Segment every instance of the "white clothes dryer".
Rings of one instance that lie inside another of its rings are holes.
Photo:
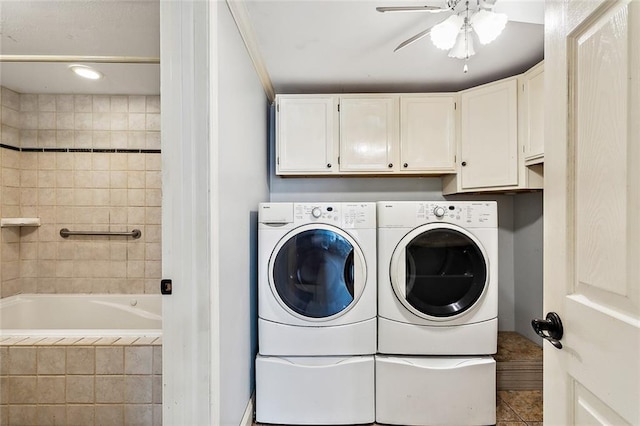
[[[259,354],[264,355],[287,356],[320,356],[373,355],[376,350],[376,203],[341,203],[263,203],[259,205],[258,220],[259,271],[258,284],[258,314]]]
[[[491,355],[497,351],[498,251],[497,205],[493,202],[434,201],[430,202],[377,202],[378,241],[378,352],[385,354],[420,355]]]

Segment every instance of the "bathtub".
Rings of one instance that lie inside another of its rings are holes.
[[[160,337],[162,333],[161,295],[134,294],[130,295],[92,294],[29,294],[8,297],[0,300],[0,338],[15,337],[105,337],[112,336],[127,337]]]

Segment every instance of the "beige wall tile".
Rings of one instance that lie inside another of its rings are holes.
[[[74,111],[77,112],[90,113],[93,109],[93,97],[90,95],[74,95]]]
[[[74,104],[73,95],[56,95],[56,112],[72,112],[74,109]]]
[[[37,381],[36,376],[9,376],[9,404],[33,404],[37,403]]]
[[[121,375],[120,376],[112,375],[96,375],[96,403],[118,403],[122,404],[124,401],[124,395],[125,391],[124,384],[125,377]]]
[[[124,408],[125,420],[125,424],[130,425],[151,425],[153,420],[153,408],[151,404],[126,404]]]
[[[94,419],[95,407],[92,405],[75,405],[69,404],[66,406],[67,414],[67,421],[69,425],[94,425]]]
[[[32,425],[37,424],[37,405],[10,405],[8,408],[9,414],[10,424],[21,425]]]
[[[152,403],[152,375],[126,375],[124,378],[124,389],[125,403],[129,404],[136,403]]]
[[[140,96],[134,95],[128,97],[128,112],[133,113],[144,113],[146,110],[146,96]]]
[[[95,426],[121,426],[125,424],[124,419],[124,406],[120,404],[110,404],[106,405],[95,405]]]
[[[153,366],[153,346],[144,346],[142,347],[124,347],[125,365],[125,374],[151,374]]]
[[[19,97],[20,107],[20,111],[31,112],[38,111],[38,100],[37,95],[33,94],[20,94]]]
[[[74,423],[67,423],[67,413],[65,405],[38,405],[37,410],[38,426],[59,425],[63,425],[72,424]]]
[[[36,348],[24,347],[17,347],[13,346],[9,348],[9,375],[23,375],[36,374]]]
[[[9,377],[7,376],[0,376],[0,405],[8,404],[9,402]]]
[[[38,111],[56,111],[57,104],[55,95],[44,94],[40,94],[38,97]]]
[[[67,374],[95,374],[95,347],[75,347],[67,349]]]
[[[124,374],[124,348],[121,346],[115,346],[113,347],[96,347],[96,374]]]
[[[62,347],[39,347],[37,350],[37,370],[38,374],[52,375],[61,374],[65,374],[66,370],[66,350]]]
[[[95,376],[69,375],[71,376],[66,376],[66,401],[69,403],[94,403],[94,389]]]
[[[9,347],[5,346],[0,346],[0,376],[8,375],[9,373]]]
[[[106,112],[110,112],[111,109],[110,104],[110,97],[106,95],[93,95],[93,112],[96,113]]]
[[[64,376],[37,376],[37,402],[40,404],[61,404],[65,403],[65,392],[66,380]]]

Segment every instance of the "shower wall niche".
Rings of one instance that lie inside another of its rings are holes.
[[[22,94],[2,86],[0,93],[0,161],[2,172],[0,176],[0,217],[5,218],[40,218],[40,226],[14,226],[1,228],[0,273],[0,297],[24,293],[157,293],[161,271],[161,199],[160,96],[40,94]],[[141,238],[97,236],[76,236],[62,239],[59,232],[63,227],[71,230],[120,232],[141,229]]]

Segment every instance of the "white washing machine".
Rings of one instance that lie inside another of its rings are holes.
[[[263,423],[288,424],[362,424],[375,422],[375,399],[376,303],[376,203],[264,203],[259,206],[258,348],[260,353],[256,358],[256,421]]]
[[[491,202],[434,201],[430,202],[377,202],[378,243],[378,352],[385,354],[418,355],[493,355],[497,349],[498,277],[498,248],[497,203]]]
[[[264,355],[287,356],[318,356],[373,355],[376,351],[376,203],[342,203],[263,203],[259,205],[258,220],[258,265],[258,314],[259,354]]]

